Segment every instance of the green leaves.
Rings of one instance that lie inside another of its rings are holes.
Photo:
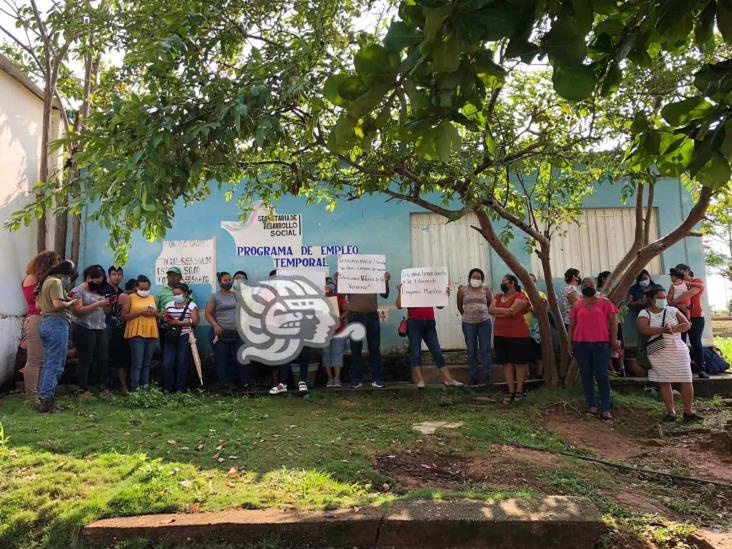
[[[441,6],[431,8],[429,7],[424,7],[423,10],[425,17],[424,35],[429,41],[435,38],[452,9],[452,5],[448,3]]]
[[[556,66],[554,70],[552,79],[555,91],[561,96],[568,100],[577,101],[585,99],[592,95],[596,85],[596,79],[594,71],[589,67],[584,66],[565,68],[561,66]]]
[[[717,9],[716,14],[717,26],[724,39],[728,44],[732,44],[732,0],[717,0]]]
[[[671,126],[681,126],[686,124],[692,120],[703,118],[714,106],[704,99],[704,98],[697,96],[667,105],[661,111],[663,117]]]
[[[444,39],[438,40],[434,47],[432,54],[432,67],[435,72],[440,73],[451,73],[458,69],[460,62],[460,52],[458,42],[456,37],[453,35]]]
[[[385,47],[376,44],[372,44],[361,47],[354,57],[354,64],[356,71],[363,81],[368,83],[371,78],[377,76],[392,75],[397,72],[399,65],[399,58],[398,54],[390,53]]]
[[[418,143],[417,150],[422,156],[428,160],[441,160],[443,163],[449,161],[451,157],[460,147],[461,142],[459,133],[456,127],[447,120],[443,120],[437,126],[427,129],[422,136]]]
[[[727,160],[720,152],[713,151],[710,158],[696,173],[695,177],[705,186],[716,189],[728,184],[730,180],[731,171],[730,166]]]
[[[543,48],[554,63],[563,66],[576,66],[582,64],[587,54],[587,47],[584,40],[584,35],[579,32],[574,22],[567,17],[556,19],[553,24],[550,31],[545,35],[542,41]]]
[[[403,49],[417,44],[421,42],[422,38],[421,34],[414,28],[410,28],[404,21],[393,21],[390,26],[384,41],[385,48],[390,52],[397,52]]]

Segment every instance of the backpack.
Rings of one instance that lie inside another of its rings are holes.
[[[708,374],[715,375],[728,370],[730,366],[722,355],[718,347],[704,347],[704,369]]]

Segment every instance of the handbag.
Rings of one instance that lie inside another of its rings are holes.
[[[177,345],[180,338],[182,334],[182,330],[183,326],[175,325],[176,326],[171,326],[166,330],[164,335],[166,344],[170,344]],[[180,322],[184,319],[187,312],[189,308],[191,301],[189,300],[180,315],[178,319]]]
[[[665,345],[663,334],[661,334],[653,338],[650,338],[645,344],[646,355],[650,356],[664,349]],[[664,312],[662,318],[662,322],[661,327],[664,328],[667,309],[668,308],[664,308]]]
[[[403,317],[403,318],[398,327],[398,335],[402,337],[406,337],[407,333],[408,326],[408,322],[406,317]]]
[[[236,342],[238,338],[238,334],[237,330],[226,329],[222,329],[222,333],[217,340],[223,343],[231,343]]]

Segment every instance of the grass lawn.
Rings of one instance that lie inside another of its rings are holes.
[[[98,518],[145,513],[293,506],[310,510],[384,504],[399,498],[484,498],[531,497],[539,493],[583,494],[601,509],[611,529],[605,545],[621,547],[644,540],[671,547],[699,525],[732,526],[728,491],[708,485],[675,486],[573,459],[513,448],[515,444],[569,451],[704,477],[699,471],[688,471],[679,441],[702,446],[706,430],[678,425],[669,430],[671,441],[653,459],[613,453],[616,446],[635,447],[654,437],[655,420],[662,415],[662,406],[650,395],[614,396],[620,419],[613,427],[582,415],[578,392],[541,390],[509,408],[500,405],[497,393],[434,390],[328,394],[317,390],[308,397],[255,398],[189,394],[170,397],[151,389],[125,397],[62,397],[63,414],[40,415],[18,394],[0,400],[0,547],[66,547],[78,544],[80,527]],[[724,425],[732,416],[732,411],[719,399],[702,404],[709,416],[706,428]],[[412,429],[412,424],[429,420],[464,422],[460,428],[424,435]],[[603,430],[606,447],[593,447],[592,434]],[[574,438],[574,423],[589,434],[587,440]],[[715,479],[731,482],[721,467]],[[708,458],[693,454],[702,465]]]

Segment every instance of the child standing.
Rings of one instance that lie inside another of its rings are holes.
[[[341,387],[340,375],[342,370],[345,348],[348,338],[332,337],[328,346],[323,349],[322,354],[322,363],[328,377],[326,387]],[[347,323],[348,311],[348,304],[345,296],[336,293],[336,286],[334,280],[329,277],[326,280],[326,285],[325,292],[326,298],[336,298],[340,322],[336,330],[335,334],[341,333],[344,329]]]

